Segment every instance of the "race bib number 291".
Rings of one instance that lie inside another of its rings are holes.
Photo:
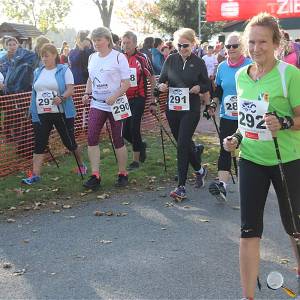
[[[272,140],[272,136],[270,131],[266,128],[264,119],[263,118],[265,113],[267,113],[269,104],[268,102],[262,100],[260,101],[256,101],[241,99],[239,99],[238,104],[238,109],[239,113],[238,118],[238,126],[240,131],[244,137],[254,140],[258,140],[265,141]]]
[[[169,97],[168,102],[169,110],[182,111],[190,110],[189,93],[189,89],[187,88],[174,88],[170,87],[169,90]]]

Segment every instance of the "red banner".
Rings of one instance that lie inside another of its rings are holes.
[[[261,12],[267,12],[279,18],[283,18],[300,17],[300,0],[207,0],[207,8],[206,19],[208,22],[215,21],[229,21],[246,20],[256,15]]]

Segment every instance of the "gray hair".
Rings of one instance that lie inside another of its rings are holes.
[[[126,31],[123,36],[123,38],[127,38],[132,40],[133,41],[136,46],[137,44],[137,38],[136,34],[135,34],[131,31]]]
[[[102,37],[106,38],[109,42],[109,47],[112,48],[113,46],[113,41],[111,32],[108,28],[104,27],[100,27],[95,29],[94,29],[91,34],[91,39],[94,40],[98,38],[102,38]]]

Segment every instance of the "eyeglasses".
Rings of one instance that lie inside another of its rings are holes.
[[[187,48],[191,45],[187,43],[181,44],[179,43],[177,44],[178,48]]]
[[[229,44],[224,46],[227,47],[225,48],[229,50],[230,48],[237,49],[239,46],[239,44],[230,44],[232,45]]]

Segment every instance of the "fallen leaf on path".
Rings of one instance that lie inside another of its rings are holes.
[[[115,214],[117,215],[115,216],[120,217],[126,216],[129,214],[125,212],[119,212]]]
[[[280,264],[288,264],[290,260],[285,258],[281,258],[283,259],[280,259]]]
[[[56,275],[56,273],[54,272],[51,273],[48,274],[52,276]]]
[[[206,222],[210,222],[210,220],[209,219],[199,218],[198,220],[201,222],[208,223]]]
[[[58,209],[54,210],[51,212],[56,213],[60,213],[60,210]]]
[[[56,192],[60,189],[56,188],[51,190],[52,192]]]
[[[131,203],[129,202],[123,202],[120,204],[125,205],[129,205]]]
[[[106,214],[104,215],[109,216],[113,216],[114,215],[113,211],[109,211],[104,213]]]
[[[22,270],[18,270],[14,272],[13,271],[13,276],[20,276],[24,274],[25,274],[26,270],[27,269],[20,269]]]
[[[99,243],[104,244],[109,244],[113,242],[109,240],[108,240],[100,240]]]
[[[192,207],[187,205],[182,207],[185,209],[190,209]]]
[[[88,194],[86,193],[88,192],[81,192],[80,195],[82,197]]]
[[[8,218],[10,219],[7,219],[7,223],[15,223],[16,221],[16,220],[12,218]]]
[[[70,205],[63,205],[62,208],[65,209],[71,209],[73,207]]]
[[[13,206],[8,209],[8,210],[12,211],[16,210],[16,207]]]
[[[167,228],[161,228],[161,230],[167,230]]]
[[[98,199],[105,199],[109,198],[109,194],[100,194],[102,195],[98,195],[97,198]]]
[[[97,216],[103,216],[105,213],[101,211],[98,211],[98,210],[94,212],[94,215]]]
[[[76,217],[73,215],[69,216],[64,216],[69,219],[74,219]]]
[[[167,202],[166,204],[165,202],[165,207],[172,207],[175,205],[171,202]]]
[[[59,180],[60,177],[55,177],[50,179],[53,181],[55,181]]]
[[[3,268],[5,269],[9,269],[13,266],[9,263],[3,263]]]

